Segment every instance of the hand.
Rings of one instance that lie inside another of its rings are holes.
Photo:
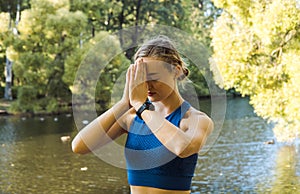
[[[129,96],[129,89],[130,73],[131,69],[133,65],[132,63],[128,69],[127,68],[126,76],[126,80],[124,88],[123,95],[121,101],[123,101],[126,105],[127,103],[130,109],[131,106]]]
[[[132,67],[130,71],[129,93],[130,104],[133,106],[136,111],[137,111],[146,100],[147,96],[148,88],[146,81],[146,74],[147,76],[146,67],[146,63],[143,62],[143,59],[138,59]]]

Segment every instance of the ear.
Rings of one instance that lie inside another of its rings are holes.
[[[178,65],[176,66],[174,66],[175,78],[176,79],[181,76],[183,72],[181,67]]]

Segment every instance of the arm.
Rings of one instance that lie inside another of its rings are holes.
[[[103,145],[116,138],[125,132],[119,123],[121,119],[117,121],[128,109],[128,104],[124,103],[121,101],[116,104],[110,109],[98,117],[80,131],[72,141],[72,148],[73,152],[81,154],[89,153],[94,149]]]
[[[106,144],[112,140],[125,133],[123,122],[122,122],[125,118],[121,116],[129,115],[125,113],[129,112],[131,106],[129,100],[129,87],[128,83],[130,72],[131,67],[129,67],[127,71],[126,78],[126,82],[122,99],[111,108],[101,115],[94,120],[88,125],[81,130],[72,141],[72,148],[73,152],[83,154],[91,152],[94,149]]]
[[[141,115],[143,119],[148,126],[154,134],[161,142],[168,149],[175,154],[180,157],[187,157],[193,154],[198,152],[204,144],[208,136],[213,129],[213,123],[210,118],[202,113],[195,113],[187,118],[186,124],[186,129],[181,129],[177,127],[164,118],[160,113],[154,111],[150,111],[146,110]]]

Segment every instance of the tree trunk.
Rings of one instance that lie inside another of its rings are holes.
[[[11,61],[6,57],[6,63],[5,72],[6,80],[5,89],[4,98],[8,100],[12,100],[13,99],[12,92],[12,87],[13,79],[12,68],[13,62]],[[13,19],[12,14],[12,10],[9,4],[8,9],[10,13],[10,16],[9,29],[11,29],[13,34],[16,35],[18,35],[17,26],[20,20],[20,11],[21,9],[20,0],[18,0],[17,3],[17,9],[16,15],[15,26],[12,26],[12,21]]]
[[[142,0],[138,0],[137,4],[136,5],[135,21],[135,25],[134,28],[135,26],[134,32],[131,37],[132,38],[132,42],[130,47],[129,48],[126,52],[125,55],[129,60],[133,57],[135,53],[135,48],[136,50],[135,46],[137,43],[137,42],[139,35],[139,28],[140,28],[139,26],[140,12]]]
[[[11,90],[12,82],[12,62],[8,59],[6,57],[6,63],[5,72],[6,80],[5,91],[4,98],[7,100],[11,100],[13,99],[12,94],[12,88]]]

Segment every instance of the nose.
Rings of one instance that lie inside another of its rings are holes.
[[[150,80],[146,81],[148,87],[148,91],[149,90],[153,87],[152,82],[153,81]]]

